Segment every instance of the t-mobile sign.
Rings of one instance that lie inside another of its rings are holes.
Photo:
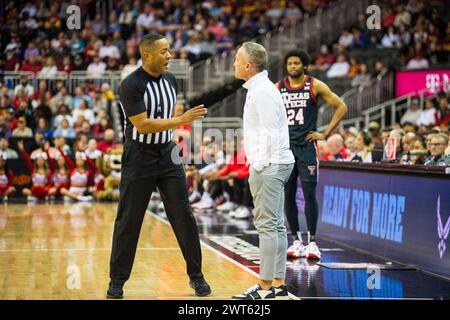
[[[403,96],[407,94],[416,92],[417,93],[423,89],[427,89],[426,95],[431,95],[436,93],[442,90],[448,91],[450,88],[450,69],[439,69],[437,70],[422,70],[400,71],[396,71],[396,97]]]

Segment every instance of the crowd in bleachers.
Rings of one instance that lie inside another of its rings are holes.
[[[346,161],[368,163],[380,162],[405,164],[410,165],[414,164],[436,166],[450,166],[450,146],[449,142],[450,134],[450,96],[444,92],[440,92],[437,97],[426,101],[424,109],[420,110],[418,98],[412,99],[406,111],[401,117],[399,122],[392,126],[381,128],[379,122],[372,121],[367,129],[362,131],[352,127],[338,131],[325,141],[319,141],[319,159],[324,160]]]
[[[370,86],[370,80],[386,73],[392,68],[423,69],[438,65],[449,63],[450,49],[450,29],[449,8],[445,1],[393,0],[395,1],[382,1],[381,12],[381,29],[369,29],[367,25],[367,16],[363,14],[358,15],[358,22],[351,29],[343,30],[337,41],[331,44],[323,44],[314,58],[311,69],[316,76],[323,79],[344,78],[351,78],[351,86]]]
[[[297,1],[247,1],[239,6],[237,1],[124,1],[114,2],[105,21],[95,1],[78,3],[82,10],[82,29],[77,31],[68,31],[65,25],[67,1],[57,2],[51,5],[46,1],[14,1],[1,8],[0,27],[2,31],[0,65],[7,71],[29,71],[40,75],[53,76],[59,72],[86,71],[93,77],[100,75],[106,70],[119,71],[125,76],[139,65],[138,42],[145,33],[155,31],[163,34],[170,40],[175,58],[185,58],[193,62],[228,51],[243,41],[265,34],[280,24],[291,25],[321,7],[328,5],[330,1],[307,0]],[[0,174],[9,175],[1,159],[26,161],[31,174],[60,173],[69,177],[73,174],[86,172],[83,191],[78,193],[59,186],[56,191],[53,175],[44,180],[48,196],[62,195],[77,200],[86,200],[101,188],[102,177],[94,163],[119,144],[111,122],[111,104],[115,96],[107,83],[97,85],[90,81],[79,84],[71,94],[63,81],[56,81],[51,87],[45,79],[39,80],[35,88],[24,74],[13,88],[1,79],[0,86]],[[368,30],[365,15],[359,16],[357,25],[349,30],[345,30],[335,43],[321,46],[311,67],[312,75],[318,72],[329,77],[351,77],[353,86],[370,84],[370,80],[388,73],[389,67],[383,60],[368,62],[353,54],[354,50],[398,49],[400,65],[408,68],[423,67],[448,62],[450,24],[441,11],[427,1],[388,1],[383,9],[382,30]],[[448,165],[448,130],[449,112],[448,97],[441,93],[435,100],[427,100],[422,111],[414,99],[396,127],[382,128],[374,121],[366,132],[350,128],[338,132],[319,144],[320,159],[365,162],[385,161],[407,164]],[[234,216],[244,218],[251,214],[251,198],[248,188],[248,166],[245,160],[236,165],[235,158],[244,157],[242,144],[235,143],[219,148],[207,140],[194,142],[202,145],[200,152],[190,158],[213,159],[209,165],[187,165],[187,172],[192,203],[195,210],[215,208],[232,212]],[[190,126],[176,130],[175,138],[190,139]],[[31,197],[38,195],[30,189],[22,194]]]
[[[92,76],[98,76],[107,71],[123,71],[125,76],[139,64],[138,43],[147,32],[157,32],[162,34],[169,40],[175,58],[184,58],[194,62],[229,51],[242,42],[265,34],[282,24],[293,25],[306,14],[312,14],[317,8],[326,6],[331,0],[301,0],[289,1],[281,0],[259,1],[200,1],[189,0],[167,1],[115,1],[101,4],[95,1],[62,1],[52,2],[42,1],[9,1],[0,6],[0,29],[2,33],[0,63],[6,71],[28,71],[42,75],[51,76],[59,72],[86,71]],[[67,30],[66,21],[68,16],[67,7],[72,4],[78,4],[81,9],[81,28],[77,30]]]

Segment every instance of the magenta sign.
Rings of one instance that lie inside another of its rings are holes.
[[[421,70],[401,71],[397,71],[395,84],[396,88],[396,97],[398,97],[413,93],[419,94],[420,91],[426,90],[425,95],[432,95],[442,90],[447,91],[450,89],[450,69],[438,69],[436,70]]]

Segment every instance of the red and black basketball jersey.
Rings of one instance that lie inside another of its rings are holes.
[[[281,93],[285,106],[287,114],[290,139],[294,144],[303,144],[305,138],[309,131],[317,131],[318,104],[312,89],[314,78],[306,75],[303,84],[297,87],[292,87],[289,85],[288,78],[284,78],[277,83],[277,86]]]

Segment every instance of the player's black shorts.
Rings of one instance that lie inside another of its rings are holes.
[[[319,163],[317,153],[317,142],[310,142],[306,141],[301,145],[291,143],[290,147],[294,155],[296,163],[293,170],[292,175],[295,175],[295,178],[300,176],[302,182],[318,182],[318,177]]]

